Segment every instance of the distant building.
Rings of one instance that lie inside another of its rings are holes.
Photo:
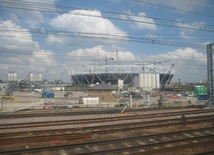
[[[71,100],[73,95],[73,93],[71,92],[66,92],[64,95],[65,98],[66,96],[68,100]]]
[[[108,84],[97,84],[92,87],[87,89],[88,96],[96,96],[100,98],[100,102],[119,102],[119,96],[117,94],[118,88]]]

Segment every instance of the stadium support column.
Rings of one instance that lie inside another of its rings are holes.
[[[207,79],[208,87],[207,85],[208,93],[208,104],[210,108],[213,108],[214,104],[214,97],[213,82],[213,49],[214,43],[210,44],[207,44]]]

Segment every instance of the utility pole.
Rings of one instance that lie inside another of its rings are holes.
[[[207,80],[208,84],[207,82],[208,96],[208,106],[211,108],[213,108],[214,104],[214,94],[213,83],[214,85],[213,80],[213,52],[214,48],[213,50],[214,43],[210,44],[207,44]]]

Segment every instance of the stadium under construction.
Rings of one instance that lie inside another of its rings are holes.
[[[174,67],[173,69],[174,64],[170,66],[154,65],[156,64],[142,65],[132,64],[130,65],[106,65],[94,66],[90,65],[88,66],[74,67],[69,70],[69,74],[71,77],[72,83],[75,85],[87,85],[99,83],[103,84],[106,83],[117,84],[118,80],[118,79],[122,80],[124,85],[130,85],[134,84],[134,81],[135,77],[139,77],[140,74],[144,74],[147,78],[151,77],[152,78],[156,77],[156,81],[158,78],[158,82],[160,85],[169,84],[175,73]]]

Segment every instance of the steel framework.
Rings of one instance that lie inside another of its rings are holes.
[[[207,79],[208,87],[207,85],[208,89],[208,103],[210,108],[213,108],[214,104],[214,96],[213,81],[213,52],[214,48],[213,50],[214,43],[212,44],[207,44]]]
[[[134,78],[134,76],[136,76],[140,73],[156,73],[161,75],[162,77],[162,81],[166,83],[170,81],[169,78],[172,78],[175,72],[175,71],[171,66],[167,66],[147,65],[139,65],[133,64],[131,65],[109,65],[91,66],[93,65],[88,66],[74,67],[69,70],[69,75],[71,76],[72,80],[75,84],[82,85],[83,83],[86,84],[91,84],[95,82],[95,81],[99,81],[100,83],[104,83],[104,80],[111,79],[123,79],[125,83],[125,84],[129,84],[133,82]],[[166,80],[163,80],[163,76],[164,78]]]

